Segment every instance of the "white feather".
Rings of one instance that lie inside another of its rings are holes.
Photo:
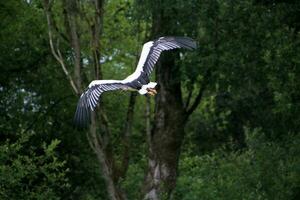
[[[122,81],[122,83],[127,83],[132,81],[138,78],[143,70],[143,67],[145,63],[147,58],[149,55],[150,50],[153,45],[153,41],[152,41],[145,43],[143,46],[140,58],[136,69],[135,72]]]
[[[118,80],[95,80],[91,82],[88,87],[91,88],[93,86],[103,84],[118,83],[122,83],[122,81]]]

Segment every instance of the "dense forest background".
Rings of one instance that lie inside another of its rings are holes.
[[[90,200],[120,199],[227,200],[253,199],[286,200],[300,199],[300,18],[300,1],[293,0],[115,0],[12,0],[0,2],[0,191],[0,199],[67,199]],[[151,98],[128,92],[105,93],[89,129],[75,129],[72,122],[79,95],[92,79],[122,79],[134,71],[143,43],[164,35],[187,36],[197,40],[198,50],[192,51],[180,50],[163,54],[151,79],[159,82],[158,95]]]

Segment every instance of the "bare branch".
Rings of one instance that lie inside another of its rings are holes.
[[[62,39],[65,39],[63,40],[69,43],[70,42],[68,37],[66,36],[68,35],[66,35],[61,31],[59,29],[57,26],[57,25],[54,19],[52,18],[53,29],[60,35]]]
[[[151,150],[152,152],[151,137],[151,112],[150,108],[151,104],[150,99],[147,95],[146,100],[146,117],[145,115],[146,119],[146,128],[147,142],[149,147],[150,153],[152,153]]]
[[[199,89],[198,93],[193,103],[190,108],[186,108],[186,121],[188,118],[193,112],[197,107],[201,101],[203,96],[204,92],[205,91],[209,81],[209,77],[210,79],[211,73],[209,69],[206,74],[205,74],[200,88]]]
[[[190,86],[191,87],[187,89],[189,89],[188,95],[186,101],[184,105],[184,107],[186,110],[189,106],[190,102],[194,89],[194,81],[193,79]]]
[[[123,146],[124,146],[122,158],[122,163],[119,170],[118,169],[118,173],[117,182],[119,178],[124,178],[128,169],[129,163],[129,153],[131,145],[130,142],[130,137],[132,130],[133,121],[134,111],[137,93],[132,92],[130,95],[129,103],[127,112],[125,128],[124,129],[124,135],[122,141]]]
[[[68,71],[64,63],[64,61],[61,53],[59,49],[57,49],[57,51],[59,58],[59,63],[60,63],[63,70],[65,74],[69,80],[70,83],[74,91],[77,95],[80,95],[81,92],[79,90],[76,86],[74,81],[72,77]]]
[[[203,94],[208,84],[209,80],[211,76],[211,74],[212,68],[211,68],[207,70],[203,80],[197,96],[194,102],[190,108],[188,110],[186,107],[186,121],[188,118],[193,112],[197,107],[201,101],[203,96]],[[216,15],[215,22],[215,30],[214,39],[215,43],[214,44],[214,49],[217,56],[218,53],[218,48],[219,44],[218,35],[218,27],[219,21],[217,16]],[[215,67],[219,65],[218,59],[215,59],[214,67],[215,65]]]
[[[100,36],[102,35],[103,29],[103,15],[104,11],[103,8],[104,4],[104,0],[94,0],[95,8],[94,23],[92,24],[90,23],[91,32],[92,38],[92,44],[91,42],[92,47],[92,51],[94,66],[95,73],[96,77],[94,78],[98,79],[102,79],[102,72],[100,64],[100,56],[101,58],[100,49]],[[89,21],[88,18],[87,21]]]
[[[78,8],[77,1],[64,0],[63,3],[65,9],[67,20],[67,25],[69,26],[71,42],[71,45],[74,51],[74,81],[80,93],[82,88],[81,83],[81,64],[82,66],[81,57],[81,53],[80,40],[78,32],[77,22],[78,14]]]
[[[96,151],[95,146],[93,142],[93,140],[90,135],[90,133],[94,131],[95,130],[91,130],[88,132],[86,132],[86,136],[88,140],[89,145],[92,149],[95,153]],[[96,127],[94,126],[90,126],[94,128]]]
[[[53,22],[52,18],[51,7],[48,0],[44,0],[44,8],[47,20],[48,30],[49,41],[51,50],[52,53],[55,58],[60,64],[64,72],[72,87],[74,92],[78,95],[80,93],[74,82],[72,77],[68,71],[64,62],[64,60],[58,47],[58,45],[56,50],[53,43],[53,35],[52,31],[53,27]]]
[[[123,132],[124,132],[122,143],[123,143],[124,147],[122,158],[122,164],[119,170],[118,171],[118,177],[117,179],[121,178],[125,178],[126,173],[128,169],[129,163],[129,154],[131,146],[130,141],[130,137],[132,130],[133,121],[134,111],[136,100],[137,93],[133,92],[130,95],[128,108],[127,111],[126,122],[125,127]],[[139,60],[139,58],[137,54],[136,53],[135,65],[137,65]],[[137,34],[138,42],[140,39],[140,34]],[[140,23],[138,20],[138,29],[140,29]],[[136,52],[140,51],[139,50],[139,47],[137,47]],[[133,68],[132,71],[134,70]]]
[[[105,180],[107,185],[108,195],[109,193],[111,199],[114,200],[126,199],[124,196],[118,189],[114,182],[113,177],[113,169],[109,160],[108,161],[108,156],[104,149],[102,144],[99,140],[96,127],[97,127],[96,122],[96,117],[95,113],[93,113],[91,118],[92,120],[90,130],[90,134],[88,138],[90,138],[92,143],[93,144],[90,144],[91,147],[95,147],[92,149],[95,151],[96,155],[101,167],[103,177]]]

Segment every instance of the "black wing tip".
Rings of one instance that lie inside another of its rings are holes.
[[[91,119],[91,112],[86,110],[87,111],[82,110],[81,111],[82,107],[79,112],[78,108],[77,110],[74,117],[73,122],[73,126],[78,129],[83,129],[88,128],[91,122],[90,117]]]
[[[74,120],[73,123],[73,127],[78,130],[83,130],[88,128],[89,127],[89,123],[84,123],[80,122],[80,123]]]
[[[81,129],[83,128],[87,128],[89,125],[91,121],[91,110],[89,106],[88,107],[87,97],[84,93],[80,98],[78,102],[75,114],[73,121],[73,125],[77,128]]]
[[[185,36],[164,36],[159,38],[155,41],[175,41],[179,43],[182,47],[190,50],[193,50],[197,48],[197,42],[193,39],[189,37]]]
[[[175,41],[176,41],[180,43],[186,48],[192,50],[197,48],[197,43],[194,39],[187,37],[175,37]]]

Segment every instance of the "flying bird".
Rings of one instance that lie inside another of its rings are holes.
[[[102,93],[104,92],[116,90],[123,90],[136,91],[142,95],[148,94],[152,96],[158,93],[155,88],[157,84],[156,82],[150,82],[150,75],[153,70],[155,65],[159,58],[162,52],[174,49],[183,48],[191,50],[195,49],[197,47],[196,43],[193,39],[186,37],[160,37],[159,39],[145,43],[143,46],[139,61],[135,72],[123,80],[95,80],[90,83],[88,87],[85,91],[80,97],[75,114],[74,121],[77,126],[83,127],[89,124],[91,117],[91,112],[95,110],[96,107]]]

